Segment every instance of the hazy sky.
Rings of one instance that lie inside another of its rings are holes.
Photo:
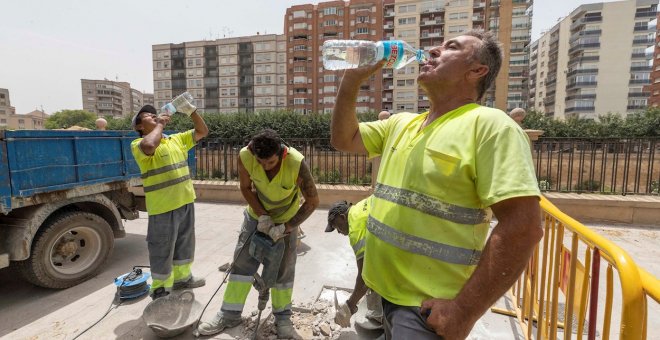
[[[64,109],[81,109],[82,103],[80,79],[109,79],[129,82],[132,87],[144,92],[153,93],[153,83],[151,45],[162,43],[176,43],[199,40],[260,34],[282,34],[285,9],[295,4],[314,3],[319,1],[299,0],[197,0],[183,1],[161,0],[116,0],[112,1],[84,0],[23,0],[3,2],[3,14],[0,20],[0,87],[9,89],[11,103],[18,113],[26,113],[42,106],[48,114]],[[532,36],[535,40],[542,30],[552,27],[559,17],[565,16],[580,4],[596,2],[592,0],[535,0]]]

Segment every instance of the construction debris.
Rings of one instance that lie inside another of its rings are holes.
[[[301,339],[330,340],[344,339],[343,334],[348,333],[354,334],[354,330],[347,328],[342,328],[333,322],[334,314],[334,308],[330,302],[326,301],[318,301],[314,303],[299,305],[292,308],[293,314],[291,318],[295,328]],[[267,317],[262,319],[257,338],[264,340],[276,339],[275,317],[270,312]],[[250,316],[243,319],[243,333],[241,338],[250,339],[254,333],[258,313],[254,312]]]

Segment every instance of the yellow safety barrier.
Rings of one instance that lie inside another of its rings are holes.
[[[619,340],[645,340],[647,333],[647,295],[660,303],[660,281],[637,266],[630,256],[622,249],[613,243],[562,212],[549,201],[542,196],[544,238],[534,252],[527,267],[509,292],[514,310],[492,308],[493,312],[517,317],[527,339],[570,339],[574,336],[578,339],[610,339],[615,294],[614,271],[618,280],[617,296],[620,300],[614,311],[619,322]],[[601,259],[607,262],[605,273],[601,275]],[[560,319],[559,303],[563,303],[563,323]],[[600,284],[604,276],[605,289]]]

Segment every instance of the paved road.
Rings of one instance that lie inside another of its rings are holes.
[[[70,289],[62,290],[53,290],[36,287],[24,282],[8,269],[0,270],[0,339],[70,339],[99,319],[110,305],[115,291],[114,278],[131,270],[133,265],[147,265],[148,261],[145,241],[146,227],[146,214],[141,219],[126,222],[127,237],[116,241],[113,254],[105,269],[96,277]],[[294,293],[294,305],[314,301],[318,296],[324,285],[351,288],[356,274],[353,254],[346,238],[336,233],[324,233],[327,210],[317,210],[303,226],[307,236],[299,252],[296,282]],[[196,274],[207,278],[207,286],[195,290],[197,300],[206,302],[216,289],[223,274],[217,270],[219,265],[230,262],[242,217],[243,206],[205,203],[196,203],[197,227],[197,246],[196,259],[193,269]],[[84,335],[81,339],[155,339],[155,335],[142,323],[141,312],[151,299],[147,298],[127,303],[110,312],[106,318]],[[660,257],[660,248],[657,242],[660,230],[642,229],[631,233],[620,228],[602,228],[602,232],[615,239],[652,273],[660,277],[660,265],[653,262]],[[487,313],[473,333],[473,339],[505,339],[520,338],[517,322],[512,318]],[[210,305],[205,317],[209,317],[219,309],[223,288]],[[256,310],[256,293],[250,293],[245,311]],[[366,338],[357,334],[343,339],[355,339]],[[219,335],[217,339],[234,339],[229,335]],[[192,335],[186,334],[179,339],[193,339]],[[660,316],[660,310],[656,309],[649,312]],[[660,324],[653,324],[649,329],[657,329]]]

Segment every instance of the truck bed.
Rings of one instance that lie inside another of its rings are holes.
[[[7,213],[13,209],[37,203],[41,200],[30,199],[43,194],[77,188],[76,191],[86,192],[80,188],[87,187],[92,188],[115,182],[126,182],[139,183],[140,171],[130,151],[130,143],[139,135],[133,131],[78,131],[56,130],[19,130],[17,131],[0,131],[0,213]],[[194,150],[191,150],[190,164],[194,173]]]

